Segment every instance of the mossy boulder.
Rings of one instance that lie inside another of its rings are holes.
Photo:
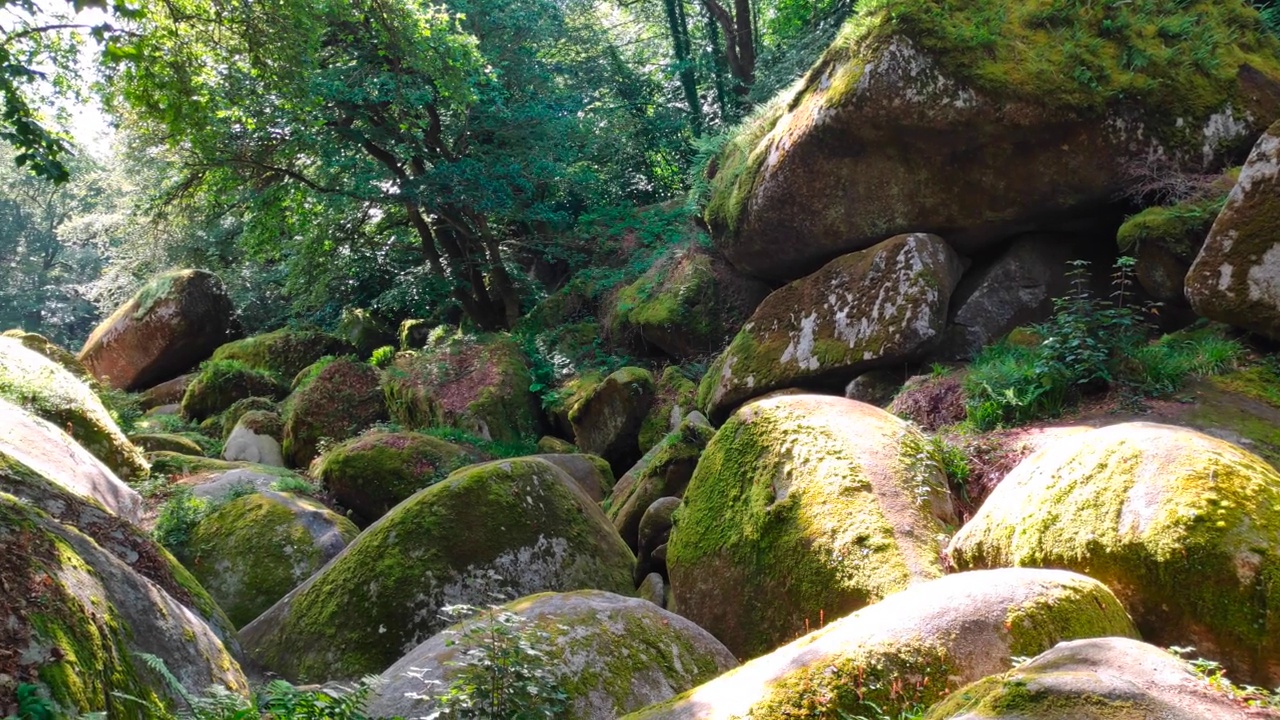
[[[291,379],[304,369],[324,357],[354,354],[356,350],[349,342],[328,333],[311,330],[283,329],[246,338],[220,346],[213,354],[212,359],[238,361],[252,368],[269,372],[286,381]]]
[[[36,684],[60,714],[106,711],[114,718],[146,720],[153,715],[145,705],[119,701],[117,693],[174,707],[181,701],[163,678],[149,671],[138,652],[159,656],[186,692],[197,696],[213,685],[246,697],[249,689],[239,665],[209,625],[158,584],[148,579],[86,534],[58,521],[26,501],[0,491],[0,591],[0,696],[7,705],[19,683]]]
[[[909,420],[925,430],[930,432],[959,423],[966,418],[966,395],[964,389],[962,372],[948,372],[943,374],[920,375],[908,379],[895,396],[887,409],[890,413]]]
[[[651,408],[655,393],[655,384],[651,373],[643,368],[627,367],[614,372],[592,388],[573,407],[568,416],[573,431],[575,444],[584,452],[606,458],[616,475],[621,475],[642,456],[639,446],[639,431]]]
[[[1259,140],[1240,172],[1238,181],[1212,227],[1186,278],[1186,295],[1195,311],[1201,316],[1253,331],[1273,339],[1280,339],[1280,246],[1277,242],[1277,229],[1280,225],[1280,122],[1276,122]]]
[[[181,270],[160,275],[150,281],[129,300],[118,308],[94,330],[77,356],[95,378],[114,387],[129,390],[141,390],[185,373],[240,332],[233,305],[220,278],[204,270]]]
[[[381,320],[365,309],[344,309],[334,334],[345,340],[356,349],[359,357],[368,359],[375,349],[385,346],[394,346],[398,342],[396,333]]]
[[[142,392],[139,397],[139,405],[145,412],[155,408],[169,405],[180,404],[190,384],[195,378],[197,374],[193,372],[181,375],[153,386]]]
[[[740,657],[753,657],[771,651],[821,621],[819,616],[840,617],[918,582],[942,576],[939,540],[956,518],[944,476],[917,429],[882,410],[844,398],[800,394],[764,398],[743,406],[720,428],[703,453],[676,516],[666,559],[677,610],[715,635]]]
[[[232,495],[240,495],[247,491],[255,492],[278,491],[298,492],[298,488],[310,485],[304,478],[281,468],[249,463],[229,463],[229,468],[218,470],[208,470],[188,475],[175,483],[189,489],[195,497],[208,500],[221,501]],[[313,492],[319,490],[312,485]]]
[[[359,534],[353,523],[314,500],[292,494],[267,491],[240,497],[222,506],[203,519],[193,531],[188,548],[190,570],[238,628],[246,625],[303,582],[339,553]]]
[[[278,376],[270,372],[257,369],[235,360],[210,360],[202,365],[197,375],[188,386],[181,400],[181,414],[186,419],[196,422],[218,415],[238,401],[254,397],[284,398],[288,391]]]
[[[0,397],[18,405],[64,430],[81,445],[125,481],[144,479],[150,470],[141,452],[130,443],[100,399],[89,386],[59,364],[24,346],[15,338],[0,337]]]
[[[508,335],[475,336],[455,335],[440,338],[419,352],[400,354],[384,374],[386,399],[393,418],[404,427],[417,430],[435,427],[455,427],[486,440],[513,442],[535,439],[541,435],[544,425],[540,402],[529,389],[532,383],[527,360],[514,338]]]
[[[678,366],[669,366],[664,368],[655,385],[655,396],[649,411],[641,425],[639,443],[641,451],[646,453],[677,428],[688,413],[696,408],[697,383],[689,379]]]
[[[222,458],[229,461],[240,461],[280,467],[286,467],[281,446],[283,435],[283,422],[279,415],[273,412],[258,410],[252,410],[241,416],[236,425],[224,443]]]
[[[364,524],[373,522],[415,493],[444,479],[453,471],[478,459],[460,447],[440,439],[419,433],[403,432],[370,432],[345,442],[331,449],[322,456],[315,471],[315,478],[342,506],[356,513]]]
[[[399,349],[407,351],[425,347],[428,343],[431,334],[435,327],[428,321],[420,319],[407,319],[400,324],[397,335],[399,342]]]
[[[250,412],[256,411],[279,414],[281,404],[269,397],[250,397],[236,401],[219,415],[219,422],[221,426],[221,437],[225,440],[233,431],[239,423],[241,417]],[[275,437],[282,437],[277,433]]]
[[[1156,165],[1163,174],[1198,173],[1219,169],[1237,157],[1280,113],[1280,45],[1247,2],[1148,0],[1082,8],[1049,1],[972,0],[940,6],[935,0],[875,0],[859,4],[834,42],[804,76],[745,122],[715,160],[706,217],[718,250],[739,269],[758,277],[788,281],[812,271],[830,258],[867,247],[898,233],[937,230],[967,256],[986,250],[1017,233],[1054,228],[1065,217],[1086,216],[1132,186],[1136,168]]]
[[[535,592],[592,589],[630,593],[634,558],[597,506],[557,467],[536,458],[521,458],[468,467],[410,497],[362,533],[339,557],[241,631],[240,638],[250,656],[266,668],[294,680],[316,680],[380,672],[446,626],[439,613],[445,605],[464,603],[482,606],[491,602],[495,593],[518,597]]]
[[[948,554],[958,568],[1025,566],[1067,568],[1090,575],[1109,585],[1126,605],[1146,640],[1164,645],[1194,645],[1200,655],[1222,662],[1237,680],[1270,687],[1280,681],[1280,632],[1275,610],[1280,601],[1280,514],[1280,475],[1265,461],[1230,443],[1188,429],[1148,423],[1126,423],[1067,436],[1023,460],[992,493],[969,523],[952,540]]]
[[[537,441],[536,448],[539,454],[571,454],[576,453],[577,449],[571,442],[552,436],[543,436]]]
[[[654,501],[667,496],[682,497],[703,452],[716,432],[701,414],[695,412],[690,414],[678,427],[653,448],[620,479],[610,496],[607,514],[622,537],[633,550],[638,550],[638,531],[642,516]]]
[[[204,456],[205,454],[201,446],[190,438],[175,434],[167,433],[142,433],[129,436],[129,440],[137,447],[145,452],[166,451],[195,456]]]
[[[299,477],[296,473],[285,468],[239,461],[234,462],[216,458],[198,457],[164,451],[148,453],[147,458],[152,465],[154,474],[170,476],[177,479],[198,475],[222,473],[239,469],[247,469],[278,477]]]
[[[721,350],[770,291],[770,286],[741,274],[720,257],[693,242],[675,246],[664,252],[640,278],[619,290],[610,303],[608,323],[614,333],[634,330],[645,341],[673,358],[689,358]]]
[[[961,261],[942,239],[931,234],[899,235],[866,250],[837,258],[811,275],[792,282],[769,296],[710,368],[699,386],[698,404],[714,422],[721,422],[739,404],[778,389],[798,386],[843,388],[852,378],[868,370],[897,365],[920,358],[940,342],[948,314],[949,297],[960,278]]]
[[[73,375],[93,387],[96,381],[76,355],[62,347],[40,334],[16,329],[6,331],[0,335],[16,339],[29,349],[34,351],[59,364]]]
[[[574,480],[587,496],[597,503],[602,503],[610,493],[615,484],[614,476],[608,462],[597,456],[572,452],[561,454],[557,453],[551,454],[539,453],[538,457],[558,467]]]
[[[962,573],[924,583],[835,621],[663,705],[629,716],[629,720],[727,720],[731,718],[833,720],[863,716],[896,717],[918,705],[929,705],[960,685],[1009,669],[1014,657],[1038,654],[1065,640],[1111,636],[1136,637],[1134,629],[1121,604],[1105,586],[1087,577],[1064,571],[1019,569]]]
[[[640,520],[637,533],[637,566],[635,577],[642,583],[644,578],[653,572],[659,572],[664,578],[667,574],[665,556],[655,559],[655,551],[660,547],[667,545],[674,522],[674,514],[683,501],[679,498],[670,496],[657,499],[645,510]]]
[[[568,706],[558,720],[615,720],[622,715],[675,696],[738,665],[731,654],[718,641],[692,623],[643,600],[590,590],[567,593],[544,593],[509,602],[498,610],[520,616],[529,626],[550,635],[544,647],[539,648],[567,697]],[[372,717],[415,716],[437,710],[435,703],[405,697],[406,693],[421,693],[424,682],[446,685],[459,673],[454,664],[462,656],[454,635],[438,634],[415,648],[382,674],[385,684],[379,687],[367,710]],[[487,615],[482,614],[451,628],[454,634],[485,627]]]
[[[1274,717],[1274,712],[1249,707],[1222,688],[1217,688],[1192,671],[1189,665],[1168,651],[1129,638],[1113,637],[1075,640],[1058,645],[1009,672],[987,678],[959,690],[925,714],[925,720],[1109,720],[1239,720]]]
[[[352,437],[369,426],[388,418],[387,407],[380,383],[381,379],[377,369],[364,363],[344,358],[340,358],[326,364],[321,371],[293,391],[284,405],[284,434],[282,448],[285,460],[294,467],[305,468],[319,453],[320,440],[327,439],[332,442],[340,442]]]
[[[591,395],[606,377],[603,373],[592,370],[571,377],[562,383],[551,396],[547,412],[557,432],[564,437],[572,439],[575,433],[569,418],[578,405]]]

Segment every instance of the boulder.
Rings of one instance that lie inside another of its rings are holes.
[[[1135,637],[1134,629],[1121,604],[1105,586],[1087,577],[1065,571],[1018,569],[962,573],[923,583],[831,623],[669,702],[629,716],[628,720],[727,720],[731,718],[840,720],[856,717],[896,717],[915,706],[930,704],[959,686],[1009,669],[1014,657],[1039,654],[1063,640],[1112,636]]]
[[[219,418],[222,440],[228,438],[238,424],[241,417],[250,412],[257,411],[279,415],[281,410],[280,403],[268,397],[250,397],[235,401],[225,410],[220,413]],[[282,437],[282,428],[277,432],[269,433],[278,438]]]
[[[961,261],[942,239],[931,234],[899,235],[866,250],[837,258],[811,275],[792,282],[770,295],[709,369],[699,388],[698,402],[713,422],[720,422],[745,401],[782,388],[829,385],[842,388],[851,378],[868,370],[898,365],[922,357],[940,341],[947,317],[949,299],[961,273]]]
[[[232,500],[201,520],[192,533],[188,548],[190,570],[238,628],[246,625],[325,565],[353,540],[359,532],[353,523],[313,499],[286,493],[263,491]]]
[[[661,574],[655,572],[647,574],[637,589],[637,597],[650,602],[660,607],[665,607],[665,603],[666,587],[665,582]]]
[[[204,456],[203,450],[199,444],[187,437],[170,433],[142,433],[129,436],[129,441],[144,452],[166,451],[195,456]]]
[[[598,503],[603,502],[615,484],[613,473],[607,462],[601,457],[577,453],[560,453],[552,454],[540,453],[538,457],[555,465],[571,477],[592,500]]]
[[[966,398],[961,375],[953,372],[910,377],[887,408],[890,413],[914,422],[923,429],[931,432],[963,421],[966,417]]]
[[[478,459],[456,445],[421,433],[401,432],[370,432],[336,446],[321,457],[314,474],[317,481],[344,507],[355,513],[363,524],[371,523],[417,492],[446,478],[453,471]]]
[[[662,497],[652,503],[645,511],[639,523],[637,546],[637,561],[636,578],[643,578],[651,572],[657,572],[665,577],[667,573],[665,558],[655,561],[652,555],[656,549],[668,543],[674,514],[683,502],[678,497]]]
[[[592,388],[574,405],[568,416],[577,446],[584,452],[606,458],[616,475],[620,475],[641,458],[638,439],[641,426],[651,407],[655,391],[654,381],[650,372],[641,368],[627,367],[614,372]]]
[[[182,701],[164,678],[149,671],[139,652],[158,656],[187,694],[204,694],[212,685],[247,698],[249,685],[237,662],[211,627],[199,616],[162,587],[135,570],[88,535],[47,515],[35,506],[4,491],[0,496],[0,607],[0,697],[13,698],[17,683],[35,684],[57,707],[73,713],[107,711],[111,718],[146,720],[153,716],[145,702],[175,706]],[[139,698],[143,703],[119,702],[117,693]]]
[[[1240,720],[1275,717],[1273,711],[1251,707],[1193,673],[1187,663],[1165,650],[1129,638],[1105,637],[1064,642],[1011,671],[979,681],[956,692],[925,715],[926,720],[1111,720]]]
[[[299,477],[296,473],[286,468],[246,462],[235,462],[214,458],[193,456],[165,451],[148,453],[147,458],[152,465],[153,475],[168,475],[175,479],[179,479],[211,473],[220,473],[237,469],[248,469],[278,477]]]
[[[1280,112],[1280,46],[1251,7],[1238,3],[1156,6],[1120,3],[1099,14],[993,0],[940,7],[932,0],[861,4],[835,41],[803,78],[758,111],[729,141],[714,162],[706,216],[717,249],[738,268],[756,277],[788,281],[810,272],[835,256],[867,248],[899,232],[940,232],[963,254],[977,254],[1020,232],[1051,229],[1065,217],[1088,216],[1133,186],[1137,170],[1161,162],[1163,173],[1201,173],[1222,167],[1251,143]],[[1197,26],[1201,33],[1151,32],[1156,20],[1165,28]]]
[[[334,357],[355,354],[356,350],[351,344],[331,334],[310,330],[281,329],[276,331],[246,338],[220,346],[212,356],[212,360],[235,360],[255,369],[269,372],[287,382],[303,370],[324,357]]]
[[[180,270],[157,276],[97,327],[85,343],[78,357],[93,376],[104,383],[120,389],[140,390],[175,377],[195,366],[238,333],[238,326],[233,305],[221,280],[214,274],[201,270]]]
[[[399,349],[405,351],[423,348],[428,344],[431,333],[436,327],[426,320],[418,319],[407,319],[400,324],[397,335],[399,340]]]
[[[1280,607],[1280,584],[1269,580],[1280,568],[1280,474],[1263,460],[1230,443],[1184,428],[1146,423],[1126,423],[1065,436],[1023,460],[1005,478],[950,543],[949,556],[959,569],[1012,566],[1057,567],[1083,572],[1109,585],[1130,611],[1145,639],[1163,645],[1193,645],[1202,656],[1222,662],[1237,680],[1270,687],[1280,682],[1280,630],[1275,610]]]
[[[846,386],[844,394],[846,398],[859,401],[879,407],[887,407],[904,385],[903,371],[890,369],[868,371],[855,378]]]
[[[225,441],[222,458],[229,461],[240,461],[280,467],[286,467],[280,442],[283,437],[283,422],[278,414],[273,412],[254,410],[242,415]]]
[[[641,425],[639,436],[639,447],[642,452],[647,453],[670,433],[676,429],[688,413],[696,408],[697,384],[684,375],[678,366],[669,366],[664,369],[655,385],[655,395],[649,411]]]
[[[943,572],[938,541],[957,520],[943,472],[925,450],[925,438],[909,424],[877,408],[844,398],[801,394],[763,398],[742,407],[720,429],[705,450],[678,510],[667,553],[667,566],[678,612],[710,631],[741,658],[762,655],[820,622],[820,614],[836,618]]]
[[[1067,273],[1070,261],[1083,260],[1091,263],[1092,275],[1090,285],[1102,295],[1108,294],[1107,278],[1115,252],[1105,238],[1087,234],[1057,234],[1037,233],[1018,237],[992,260],[974,267],[964,275],[951,296],[947,330],[934,356],[949,360],[973,358],[982,350],[1018,327],[1044,321],[1053,314],[1053,299],[1065,296],[1072,287]]]
[[[186,373],[156,385],[142,392],[139,398],[139,405],[142,410],[147,411],[160,407],[180,404],[190,384],[196,377],[196,373]]]
[[[443,481],[414,494],[366,530],[326,567],[240,631],[240,639],[250,656],[266,668],[292,680],[318,680],[380,672],[447,625],[439,616],[443,607],[455,604],[487,605],[499,593],[514,598],[536,592],[593,589],[630,593],[634,558],[597,506],[558,468],[536,457],[498,461],[462,469]]]
[[[218,415],[239,401],[255,397],[283,398],[289,392],[279,377],[270,372],[256,369],[236,360],[211,360],[202,365],[197,375],[189,385],[181,400],[181,414],[186,419],[196,422]]]
[[[536,447],[539,454],[572,454],[576,453],[577,449],[571,442],[552,436],[544,436],[538,439]]]
[[[623,714],[675,696],[737,665],[735,659],[718,641],[692,623],[644,600],[588,590],[568,593],[545,593],[510,602],[495,611],[517,615],[528,628],[547,633],[551,639],[546,647],[539,648],[566,694],[568,707],[555,717],[559,720],[614,720]],[[423,642],[381,675],[384,682],[368,705],[369,715],[379,717],[428,715],[438,707],[430,700],[420,701],[405,696],[440,684],[445,687],[459,672],[451,663],[459,661],[461,653],[454,641],[495,621],[485,612]]]
[[[1194,261],[1186,278],[1186,294],[1196,314],[1259,333],[1273,340],[1280,339],[1280,246],[1277,242],[1277,224],[1280,220],[1280,122],[1276,122],[1259,140],[1240,172],[1239,179]]]
[[[457,335],[441,337],[420,352],[399,354],[383,376],[388,408],[396,422],[408,429],[420,430],[435,427],[455,427],[483,439],[505,442],[531,441],[541,435],[543,424],[541,405],[530,389],[532,382],[527,359],[514,338],[508,335],[478,336]]]
[[[0,397],[18,405],[64,430],[77,442],[101,461],[123,481],[141,480],[149,473],[149,467],[141,452],[130,443],[99,398],[86,383],[78,379],[61,365],[22,345],[16,338],[0,337]]]
[[[343,311],[334,334],[353,345],[360,358],[369,358],[375,349],[385,346],[394,346],[398,343],[396,333],[366,309],[349,309]]]
[[[591,370],[572,376],[563,382],[549,399],[548,415],[558,433],[567,438],[571,438],[575,435],[569,418],[573,411],[604,381],[605,376],[598,371]]]
[[[607,514],[622,537],[633,549],[638,550],[638,530],[642,516],[655,501],[666,496],[682,497],[702,453],[716,432],[700,413],[693,412],[622,477],[614,488],[609,500]]]
[[[77,378],[93,387],[96,380],[74,354],[39,334],[15,329],[0,333],[0,336],[15,338],[27,348],[40,354],[60,365]]]
[[[366,364],[342,357],[324,365],[322,369],[295,389],[284,405],[284,434],[282,448],[286,461],[294,467],[305,468],[319,453],[320,439],[327,438],[333,442],[340,442],[354,436],[362,430],[388,417],[378,371]]]
[[[0,398],[0,465],[7,461],[20,463],[58,485],[63,491],[78,497],[89,499],[122,519],[135,524],[142,524],[143,500],[137,492],[124,483],[108,468],[58,427]],[[17,494],[10,487],[6,492]]]
[[[645,341],[673,358],[689,358],[720,351],[770,291],[769,285],[742,275],[719,256],[703,248],[696,242],[673,246],[658,257],[648,271],[631,284],[622,288],[612,300],[608,323],[615,333],[633,329]]]
[[[278,469],[267,466],[240,463],[229,468],[220,470],[210,470],[187,476],[180,480],[178,484],[189,487],[195,497],[208,500],[221,500],[229,495],[247,489],[253,492],[261,493],[275,489],[277,483],[290,480],[302,481],[301,477],[286,471],[282,473],[270,472]]]

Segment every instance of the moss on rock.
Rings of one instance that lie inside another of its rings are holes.
[[[388,415],[378,371],[367,364],[344,358],[340,358],[326,364],[318,374],[295,389],[284,405],[284,433],[282,448],[285,459],[295,467],[304,468],[319,454],[321,440],[326,438],[331,442],[342,442],[373,424],[387,419]]]
[[[355,348],[347,342],[335,336],[320,331],[283,329],[246,338],[219,347],[213,354],[212,360],[235,360],[255,369],[269,372],[286,381],[290,380],[305,368],[325,356],[338,356],[355,353]]]
[[[675,430],[687,414],[696,407],[697,384],[686,376],[680,367],[668,365],[661,374],[656,384],[654,401],[648,414],[640,426],[639,445],[642,452],[647,452],[665,438],[667,434]]]
[[[359,357],[368,358],[379,347],[395,345],[397,341],[397,334],[381,320],[373,315],[369,310],[356,308],[344,310],[334,333],[354,347]]]
[[[268,397],[250,397],[236,401],[220,414],[221,436],[224,441],[232,432],[242,416],[253,411],[269,412],[278,414],[281,406],[278,402]]]
[[[1230,443],[1183,428],[1132,422],[1073,435],[1023,460],[994,491],[975,516],[953,539],[948,554],[959,568],[1019,566],[1068,568],[1085,573],[1109,585],[1126,605],[1146,639],[1165,645],[1195,645],[1199,654],[1221,661],[1238,680],[1269,686],[1276,684],[1280,641],[1273,610],[1280,606],[1280,513],[1280,475],[1265,461]]]
[[[457,335],[439,338],[421,351],[399,355],[383,376],[388,407],[394,419],[406,428],[418,430],[435,427],[455,427],[486,440],[505,442],[534,441],[543,429],[542,410],[537,398],[529,389],[532,383],[527,360],[514,338],[508,335],[476,336]]]
[[[459,467],[475,462],[479,458],[450,443],[424,434],[400,432],[371,432],[343,443],[324,453],[315,471],[315,479],[329,491],[337,502],[355,512],[365,524],[373,522],[413,494],[442,480]]]
[[[641,518],[652,503],[663,497],[682,497],[703,452],[716,432],[700,414],[693,413],[654,447],[619,480],[609,497],[607,514],[623,539],[634,550],[639,550],[638,535]]]
[[[129,436],[130,441],[144,452],[165,451],[200,457],[205,455],[203,448],[190,438],[175,434],[159,433],[146,433]]]
[[[199,422],[222,413],[238,401],[256,397],[283,398],[287,391],[279,377],[271,372],[257,369],[237,360],[212,360],[203,364],[183,395],[180,411],[183,417],[192,421]]]
[[[77,378],[85,382],[94,390],[96,381],[75,354],[58,345],[42,335],[17,329],[5,331],[1,336],[15,338],[26,347],[44,356],[60,365]]]
[[[598,508],[559,469],[535,457],[494,462],[466,468],[406,500],[364,532],[334,561],[240,632],[247,652],[265,667],[295,681],[352,676],[381,671],[447,624],[438,616],[443,606],[458,603],[486,605],[496,592],[516,596],[542,591],[593,588],[629,594],[634,558]]]
[[[616,475],[624,474],[642,455],[639,446],[639,434],[642,423],[650,411],[656,390],[652,374],[643,368],[626,367],[612,373],[575,403],[568,416],[576,444],[583,452],[606,458]]]
[[[0,337],[0,396],[61,428],[120,477],[127,481],[144,479],[150,470],[141,452],[129,442],[97,395],[88,386],[60,365],[40,354],[27,348],[14,338]]]
[[[882,410],[848,399],[813,395],[788,395],[760,399],[740,408],[716,434],[702,455],[675,519],[666,559],[678,612],[711,631],[741,658],[766,653],[820,622],[820,616],[839,617],[917,582],[942,575],[939,541],[956,518],[943,473],[916,429]]]
[[[357,536],[359,531],[353,523],[313,500],[285,493],[261,492],[232,500],[203,519],[193,531],[189,545],[191,572],[216,600],[237,628],[247,624],[321,568]]]

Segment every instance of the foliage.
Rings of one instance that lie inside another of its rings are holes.
[[[389,366],[393,360],[397,351],[395,347],[391,346],[383,346],[374,350],[369,360],[369,364],[379,368],[385,368]]]
[[[270,488],[272,491],[305,495],[310,496],[314,496],[318,494],[320,490],[316,485],[302,478],[290,476],[283,477],[271,483]]]
[[[543,651],[552,636],[526,618],[498,607],[491,607],[480,612],[480,619],[457,630],[444,631],[454,637],[447,641],[449,646],[458,648],[458,659],[448,663],[454,674],[448,688],[433,698],[438,708],[427,718],[445,720],[552,720],[561,716],[567,705],[567,696],[559,687],[559,676]],[[458,605],[444,608],[443,615],[452,622],[475,615],[478,609],[470,606]]]
[[[460,429],[452,427],[432,427],[421,430],[422,433],[458,445],[473,447],[485,455],[498,459],[521,457],[536,454],[537,450],[536,438],[526,438],[519,441],[509,442],[486,440]]]
[[[50,700],[41,695],[39,686],[28,683],[21,683],[16,687],[17,707],[17,716],[9,716],[4,720],[55,720],[55,714],[56,708]]]
[[[126,435],[134,433],[137,425],[143,416],[139,395],[107,386],[97,387],[97,394],[115,422]],[[177,420],[182,423],[181,418]]]
[[[155,540],[166,547],[177,556],[182,557],[190,540],[192,534],[201,521],[228,502],[247,495],[253,494],[257,491],[251,483],[246,482],[232,486],[221,497],[211,500],[195,496],[190,487],[181,485],[172,486],[167,498],[158,510],[152,535]]]
[[[1242,345],[1206,329],[1163,337],[1151,343],[1144,310],[1136,306],[1132,288],[1135,259],[1124,256],[1116,261],[1111,299],[1096,298],[1089,286],[1088,262],[1073,260],[1069,274],[1073,287],[1066,297],[1054,299],[1055,313],[1049,321],[1030,330],[1030,334],[1044,339],[1037,345],[1015,344],[1006,339],[984,349],[972,364],[964,380],[968,420],[980,430],[1057,415],[1083,395],[1109,388],[1137,397],[1165,394],[1176,391],[1187,378],[1219,374],[1232,368],[1243,353]]]
[[[1167,649],[1170,653],[1184,660],[1191,671],[1206,682],[1213,689],[1237,700],[1250,707],[1280,709],[1280,690],[1272,690],[1250,685],[1237,685],[1225,676],[1225,669],[1219,662],[1199,657],[1191,658],[1196,648],[1174,646]]]

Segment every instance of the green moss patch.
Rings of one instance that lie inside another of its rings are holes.
[[[282,449],[285,459],[296,467],[304,468],[319,454],[322,441],[340,442],[354,436],[362,430],[388,417],[378,370],[366,364],[343,357],[326,364],[314,378],[297,388],[285,404]]]
[[[336,501],[357,513],[367,525],[415,493],[442,480],[455,470],[478,460],[475,456],[452,444],[424,434],[371,432],[338,445],[323,456],[315,472],[315,477],[333,496]]]
[[[281,329],[276,331],[247,338],[223,345],[213,353],[212,360],[235,360],[255,369],[269,372],[286,381],[290,380],[302,370],[323,356],[336,356],[354,353],[355,349],[347,342],[335,336],[318,331]]]
[[[184,394],[181,404],[181,413],[184,418],[198,422],[221,413],[238,401],[254,397],[283,398],[287,391],[279,376],[271,372],[257,369],[237,360],[210,360],[203,364]]]

